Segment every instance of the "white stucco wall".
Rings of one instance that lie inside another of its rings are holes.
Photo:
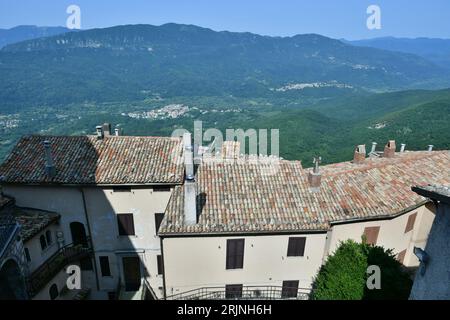
[[[311,285],[312,279],[320,267],[323,256],[326,238],[326,232],[321,234],[277,235],[272,236],[266,235],[238,237],[211,237],[165,238],[163,242],[165,274],[166,279],[167,295],[175,294],[202,287],[223,286],[227,284],[237,284],[263,286],[268,285],[281,286],[284,280],[299,280],[299,288],[307,288]],[[226,247],[227,239],[241,239],[245,239],[244,258],[244,264],[243,269],[226,270]],[[287,257],[288,241],[289,237],[306,237],[304,257]]]

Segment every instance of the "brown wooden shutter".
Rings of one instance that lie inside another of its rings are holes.
[[[227,269],[232,269],[243,268],[244,254],[245,239],[228,239],[227,242],[226,268]]]
[[[306,237],[289,237],[287,257],[288,256],[304,256]]]
[[[293,298],[297,297],[299,282],[298,280],[294,281],[283,281],[281,294],[282,298]]]
[[[366,227],[364,230],[364,235],[366,238],[366,242],[369,244],[376,245],[379,232],[380,228],[379,226],[375,227]]]
[[[406,249],[404,250],[399,253],[398,252],[397,259],[398,261],[403,264],[404,262],[405,257],[406,253]]]
[[[163,266],[162,255],[157,255],[157,269],[158,275],[164,274],[163,273]]]
[[[130,235],[135,235],[134,223],[133,214],[118,214],[117,216],[119,232],[119,235],[123,236]]]
[[[162,221],[164,217],[164,213],[156,213],[155,216],[155,234],[157,235]]]
[[[404,232],[406,233],[412,230],[413,230],[415,222],[417,216],[417,212],[416,212],[412,214],[408,217],[408,218],[405,230]]]
[[[225,290],[226,291],[225,294],[226,299],[233,299],[242,298],[243,285],[241,284],[235,284],[231,285],[226,285]]]

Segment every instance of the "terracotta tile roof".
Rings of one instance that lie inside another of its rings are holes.
[[[0,217],[6,217],[11,216],[15,218],[16,222],[20,224],[21,227],[20,232],[21,237],[24,242],[28,241],[51,224],[59,220],[60,216],[59,214],[51,212],[33,209],[22,208],[15,206],[9,206],[0,211]]]
[[[317,191],[310,190],[308,182],[308,170],[303,169],[300,162],[281,161],[278,173],[274,175],[261,174],[265,171],[264,165],[230,161],[200,166],[197,175],[197,184],[199,223],[192,226],[185,226],[183,222],[183,186],[177,187],[169,203],[159,232],[162,236],[177,233],[205,233],[272,232],[319,230],[327,230],[332,222],[344,220],[370,218],[397,214],[426,200],[411,190],[412,185],[432,183],[450,184],[450,151],[434,151],[432,152],[411,152],[397,153],[394,158],[367,158],[363,164],[356,164],[349,162],[334,164],[321,167],[322,177],[321,188]]]
[[[47,183],[66,184],[140,184],[163,183],[181,183],[183,179],[182,143],[180,138],[115,136],[109,137],[100,140],[95,136],[62,136],[56,137],[34,136],[25,136],[20,140],[6,160],[0,167],[0,180],[6,183],[33,183],[43,184]],[[48,177],[45,170],[44,140],[50,140],[57,175],[53,178]]]

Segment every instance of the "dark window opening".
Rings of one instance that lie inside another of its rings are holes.
[[[24,248],[24,250],[27,262],[31,262],[31,258],[30,255],[29,250],[28,248]]]
[[[155,234],[157,235],[162,221],[164,217],[164,213],[156,213],[155,216]]]
[[[306,237],[289,237],[287,257],[295,256],[304,256]]]
[[[225,295],[226,299],[235,299],[242,298],[243,285],[241,284],[235,284],[231,285],[226,285]]]
[[[52,284],[49,289],[49,295],[51,300],[55,300],[58,296],[59,294],[58,289],[56,284]]]
[[[158,275],[162,275],[163,273],[163,264],[162,255],[157,255],[157,269]]]
[[[99,257],[101,273],[103,277],[111,276],[110,265],[109,261],[109,257],[107,256],[101,256]]]
[[[45,234],[47,243],[47,245],[50,245],[52,242],[52,234],[50,230],[47,230]]]
[[[226,269],[239,269],[243,268],[244,255],[244,251],[245,239],[228,239],[227,242],[226,265]]]
[[[134,223],[133,214],[118,214],[117,217],[119,232],[119,236],[124,236],[135,235]]]
[[[299,281],[283,281],[282,288],[282,298],[296,298],[297,296],[298,291]]]
[[[41,235],[39,239],[40,239],[40,242],[41,250],[45,250],[47,247],[47,243],[46,239],[44,235]]]

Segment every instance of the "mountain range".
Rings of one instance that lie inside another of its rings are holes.
[[[63,27],[44,27],[21,25],[23,26],[17,26],[13,28],[7,29],[0,29],[0,48],[1,48],[9,44],[15,43],[27,40],[45,37],[48,37],[72,31],[68,29]]]
[[[352,42],[336,40],[315,34],[308,34],[289,37],[270,37],[250,33],[220,32],[191,25],[167,24],[161,26],[131,25],[71,32],[63,28],[55,35],[35,33],[36,37],[20,42],[12,41],[0,50],[0,160],[6,154],[21,135],[32,133],[59,134],[90,134],[98,123],[109,122],[120,125],[128,135],[170,135],[173,129],[183,127],[190,129],[194,119],[203,121],[205,128],[280,128],[280,149],[282,157],[302,160],[309,166],[313,156],[322,155],[325,163],[347,160],[355,144],[376,142],[383,143],[389,139],[395,139],[413,149],[423,149],[429,144],[450,150],[450,89],[450,72],[437,56],[445,57],[446,41],[433,45],[423,43],[416,47],[412,45],[392,45],[395,39]],[[186,105],[189,111],[171,116],[152,118],[147,114],[156,114],[167,105]]]

